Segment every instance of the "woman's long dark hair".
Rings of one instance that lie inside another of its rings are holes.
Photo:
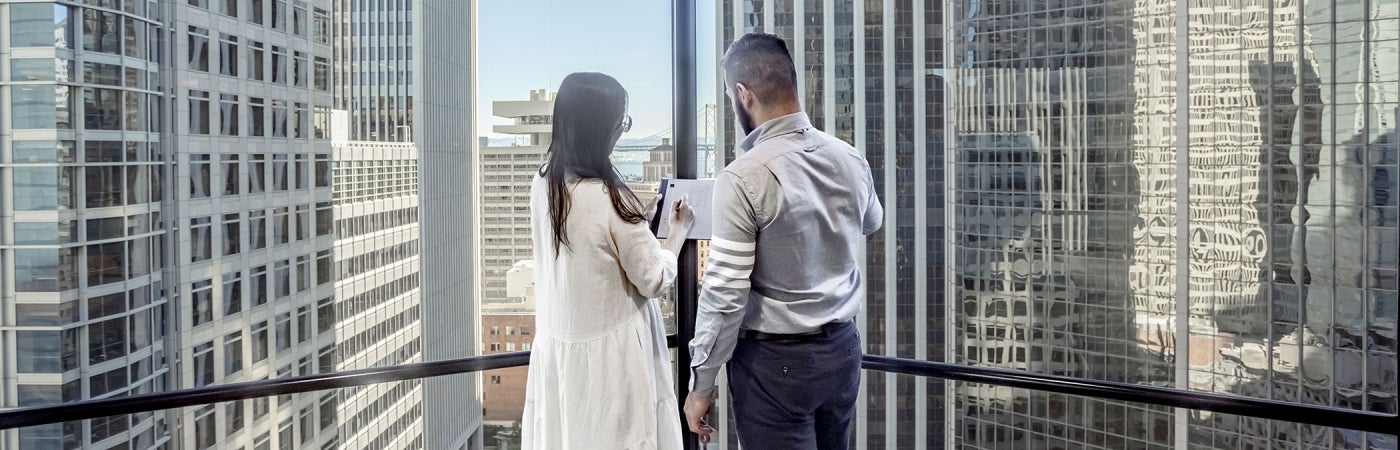
[[[570,175],[601,180],[608,189],[614,211],[624,221],[635,224],[646,220],[640,208],[639,200],[623,181],[610,159],[610,155],[621,132],[627,101],[627,93],[620,83],[610,76],[599,73],[572,73],[564,79],[555,97],[552,130],[552,141],[547,152],[545,165],[540,168],[540,175],[547,179],[551,222],[554,238],[553,246],[557,255],[561,245],[570,246],[565,225],[571,208],[571,194],[568,182]]]

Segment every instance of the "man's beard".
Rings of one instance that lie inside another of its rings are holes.
[[[751,133],[756,129],[756,124],[754,124],[752,117],[742,106],[736,102],[734,108],[737,120],[740,127],[746,136]]]

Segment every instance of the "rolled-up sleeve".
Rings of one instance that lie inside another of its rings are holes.
[[[692,358],[691,390],[698,393],[713,393],[719,370],[732,356],[750,292],[759,219],[743,179],[729,172],[723,172],[717,177],[714,189],[712,207],[712,234],[707,265],[698,302],[695,336],[689,344]]]

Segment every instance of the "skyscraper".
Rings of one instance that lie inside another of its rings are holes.
[[[896,0],[718,0],[717,53],[722,55],[730,42],[747,32],[769,32],[787,39],[795,63],[804,108],[816,126],[864,151],[886,211],[883,229],[868,239],[864,273],[868,302],[858,321],[868,354],[939,360],[944,355],[944,327],[942,315],[945,278],[943,271],[943,80],[939,78],[943,52],[942,5],[934,1]],[[885,374],[867,374],[860,394],[852,438],[856,448],[937,448],[943,445],[944,390],[942,381]],[[742,132],[735,129],[733,106],[720,79],[718,106],[724,117],[716,122],[721,165],[733,161]],[[720,432],[730,433],[729,421],[721,419]]]
[[[347,305],[381,306],[384,291],[417,284],[417,230],[380,234],[369,250],[366,228],[392,220],[416,222],[419,157],[411,144],[392,144],[389,153],[357,153],[337,172],[339,212],[332,207],[332,58],[333,34],[350,43],[348,22],[333,21],[331,0],[188,1],[184,2],[90,2],[84,5],[0,2],[7,34],[1,98],[10,99],[0,161],[7,232],[0,248],[5,261],[3,302],[19,313],[0,325],[0,345],[16,347],[19,363],[5,365],[5,408],[307,374],[347,367],[412,361],[422,344],[419,335],[438,343],[434,357],[466,356],[474,346],[474,334],[460,331],[475,319],[473,299],[450,286],[471,273],[442,255],[469,251],[467,217],[442,217],[421,234],[431,241],[438,263],[424,311],[438,318],[414,329],[420,305],[399,302],[397,315],[357,321]],[[463,448],[480,426],[473,377],[461,376],[422,388],[422,392],[452,392],[451,401],[401,400],[416,389],[351,396],[368,402],[340,404],[337,392],[270,398],[0,432],[0,448],[157,448],[328,447]],[[438,84],[449,103],[470,104],[470,87],[459,80],[470,69],[472,2],[430,3],[435,21],[417,29],[455,42],[432,59],[410,57],[411,45],[393,51],[400,81],[383,83],[390,96],[400,95],[413,73],[437,74],[417,86]],[[467,109],[443,105],[426,135],[437,168],[470,158],[470,137],[452,134],[471,127]],[[347,231],[340,273],[388,260],[409,262],[333,285],[333,231]],[[357,136],[388,129],[382,140],[410,140],[412,113],[384,114],[385,120],[367,121]],[[443,209],[468,200],[459,176],[437,172],[429,194]],[[393,36],[395,44],[408,44],[415,2],[396,1],[392,18],[405,32]],[[387,204],[384,217],[370,218],[363,209]],[[408,332],[381,339],[387,324]],[[361,290],[347,301],[336,301],[337,291]],[[413,104],[396,99],[382,104],[409,109]],[[404,275],[396,280],[368,280],[389,274]]]
[[[554,94],[545,89],[531,91],[527,100],[506,100],[493,102],[493,114],[499,117],[511,119],[513,123],[494,126],[494,132],[514,136],[518,139],[514,145],[482,147],[480,156],[478,196],[481,202],[482,298],[484,302],[503,302],[511,300],[507,293],[507,274],[518,262],[533,259],[529,204],[531,186],[552,140],[552,121]]]
[[[169,243],[177,220],[167,194],[176,153],[173,145],[161,135],[169,115],[161,113],[167,81],[160,62],[168,58],[159,39],[163,5],[131,2],[122,8],[0,1],[0,17],[6,17],[0,97],[9,101],[0,124],[0,191],[4,240],[0,242],[0,308],[15,312],[0,321],[0,346],[7,362],[0,365],[0,388],[5,390],[3,408],[37,406],[100,396],[167,390],[177,378],[170,373],[179,345],[161,324],[191,317],[166,317],[181,278],[177,271],[167,271],[172,253]],[[168,440],[165,414],[142,414],[0,432],[0,450],[87,447],[98,442],[123,442],[137,449],[151,449]]]
[[[1395,412],[1395,181],[1395,103],[1400,86],[1396,6],[1347,2],[1243,0],[1204,4],[1164,0],[1145,2],[949,2],[949,121],[954,240],[949,240],[958,337],[949,348],[955,362],[1377,411]],[[953,390],[959,415],[951,427],[958,447],[1171,448],[1395,448],[1394,439],[1341,430],[958,383]]]

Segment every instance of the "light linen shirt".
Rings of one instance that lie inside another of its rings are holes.
[[[869,164],[854,147],[813,127],[807,115],[801,112],[769,120],[747,136],[739,145],[746,152],[725,168],[715,181],[713,204],[713,237],[699,301],[695,335],[690,344],[692,358],[692,392],[712,393],[720,367],[731,358],[740,328],[781,335],[814,331],[829,323],[852,320],[861,310],[866,299],[860,267],[863,238],[881,228],[884,212],[874,188]]]

